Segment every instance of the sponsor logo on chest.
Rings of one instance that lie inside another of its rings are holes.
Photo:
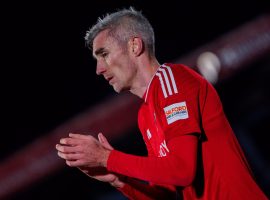
[[[167,120],[167,123],[170,124],[178,120],[185,119],[187,119],[189,117],[188,115],[188,111],[185,100],[184,102],[176,103],[168,106],[164,108],[165,115]]]

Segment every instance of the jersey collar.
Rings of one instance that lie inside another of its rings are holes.
[[[146,90],[146,92],[145,92],[143,97],[145,102],[147,101],[148,93],[150,86],[157,72],[160,68],[160,67],[163,65],[159,66],[154,74],[151,79]]]

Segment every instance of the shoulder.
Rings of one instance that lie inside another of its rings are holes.
[[[165,64],[161,66],[165,66],[171,68],[172,71],[175,77],[179,78],[180,80],[187,79],[191,79],[193,81],[203,81],[204,79],[204,77],[203,77],[194,69],[188,66],[183,64],[179,64],[165,63]]]
[[[187,90],[195,90],[199,88],[202,83],[203,85],[206,80],[198,73],[193,69],[185,65],[181,64],[178,64],[164,63],[158,70],[156,74],[154,88],[156,88],[156,90],[160,89],[161,90],[164,97],[166,98]]]

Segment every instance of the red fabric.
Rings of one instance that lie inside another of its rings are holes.
[[[119,192],[120,191],[127,197],[131,200],[161,200],[176,199],[176,192],[175,188],[171,186],[161,185],[150,185],[140,181],[133,179],[129,178],[127,182],[123,188],[118,188]]]
[[[184,186],[189,185],[193,179],[195,174],[196,158],[196,154],[197,138],[194,136],[183,136],[172,139],[168,144],[168,148],[172,151],[169,155],[165,157],[160,157],[152,156],[144,157],[127,154],[114,150],[111,153],[109,159],[110,161],[109,170],[128,176],[132,174],[132,177],[142,180],[144,180],[158,184],[166,184]],[[117,164],[121,162],[123,167],[119,168],[119,164]]]
[[[214,88],[204,79],[191,69],[182,65],[177,65],[167,64],[159,68],[159,69],[152,80],[145,95],[145,102],[141,107],[139,112],[138,121],[141,132],[148,150],[148,157],[141,157],[132,155],[128,155],[115,150],[110,154],[108,162],[108,170],[157,184],[167,184],[173,186],[183,186],[179,193],[186,199],[203,199],[208,200],[217,199],[221,200],[226,199],[267,199],[254,180],[243,152],[226,118],[219,98]],[[192,152],[197,151],[196,144],[196,140],[190,141],[196,137],[189,134],[196,135],[200,138],[198,145],[198,154]],[[191,167],[197,160],[197,169]],[[196,177],[193,176],[196,169]]]

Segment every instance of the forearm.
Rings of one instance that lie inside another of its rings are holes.
[[[157,184],[165,184],[179,186],[185,186],[189,185],[193,181],[195,174],[196,169],[196,165],[197,139],[195,136],[191,136],[184,139],[176,139],[168,145],[170,148],[170,154],[165,157],[144,157],[127,154],[114,150],[110,154],[107,167],[109,171],[135,178],[141,180],[143,180]]]
[[[177,158],[171,157],[167,158],[149,157],[143,157],[126,154],[118,151],[113,151],[111,157],[112,161],[108,164],[108,170],[138,179],[147,181],[152,182],[158,184],[169,184],[174,185],[185,186],[190,183],[190,176],[188,176],[188,171],[187,167],[181,165],[177,160]],[[120,164],[124,161],[129,164],[124,165]],[[179,165],[174,164],[179,163]]]
[[[120,188],[116,188],[121,192],[127,197],[132,200],[156,200],[175,199],[176,197],[176,190],[174,186],[164,185],[150,185],[132,178],[127,178],[125,181],[124,187]]]

